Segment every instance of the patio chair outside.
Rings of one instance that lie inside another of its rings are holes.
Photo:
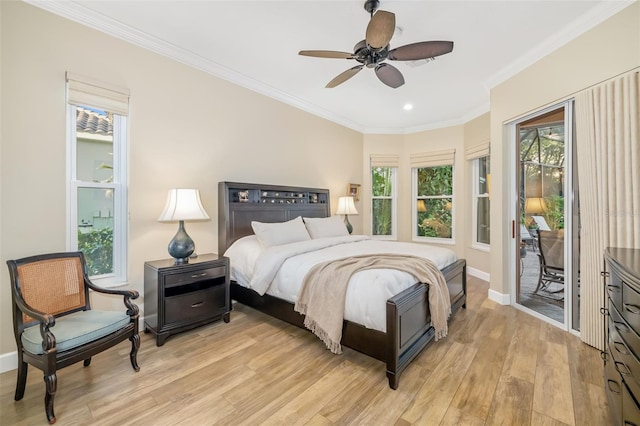
[[[564,291],[564,230],[550,231],[538,230],[538,241],[540,268],[538,284],[534,293],[543,290],[556,293]],[[560,289],[552,289],[550,285],[554,283],[563,285]]]

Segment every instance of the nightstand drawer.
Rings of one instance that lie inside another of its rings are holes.
[[[226,290],[224,285],[218,285],[202,291],[187,293],[175,296],[165,298],[165,322],[168,324],[174,322],[191,320],[203,317],[210,317],[226,310],[226,301],[225,294]]]
[[[186,273],[169,274],[165,278],[165,288],[178,285],[182,285],[194,282],[206,280],[211,278],[224,277],[226,274],[226,268],[223,266],[219,267],[197,270]]]

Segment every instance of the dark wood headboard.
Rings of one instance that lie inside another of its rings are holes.
[[[221,256],[233,242],[242,237],[253,234],[251,221],[268,222],[272,223],[288,221],[299,216],[308,217],[330,217],[330,195],[328,189],[324,189],[290,186],[267,185],[263,184],[230,182],[219,182],[218,191],[218,252]]]

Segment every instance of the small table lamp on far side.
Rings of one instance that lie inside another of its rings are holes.
[[[354,201],[354,197],[350,196],[342,196],[344,197],[339,197],[338,202],[338,206],[336,214],[344,214],[345,216],[344,223],[350,235],[353,230],[353,226],[349,223],[348,214],[355,215],[359,214],[355,207]]]
[[[192,239],[186,232],[184,226],[184,221],[208,220],[209,218],[202,205],[198,189],[171,189],[168,193],[166,205],[162,213],[158,219],[161,222],[179,222],[178,231],[168,245],[168,252],[174,258],[176,264],[188,263],[188,259],[193,253],[195,249],[195,245]]]

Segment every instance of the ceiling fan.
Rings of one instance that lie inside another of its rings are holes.
[[[427,59],[432,59],[438,56],[449,53],[453,50],[453,41],[426,41],[409,44],[391,50],[389,43],[395,31],[395,14],[378,9],[380,1],[376,0],[366,0],[364,6],[365,10],[370,14],[371,18],[366,30],[366,39],[355,44],[353,53],[323,50],[301,50],[298,55],[325,58],[354,59],[361,64],[355,66],[343,72],[330,81],[325,88],[333,88],[343,83],[361,71],[363,67],[374,68],[377,76],[381,82],[390,87],[397,88],[404,84],[404,77],[398,69],[384,61],[388,59],[394,61],[413,61]]]

